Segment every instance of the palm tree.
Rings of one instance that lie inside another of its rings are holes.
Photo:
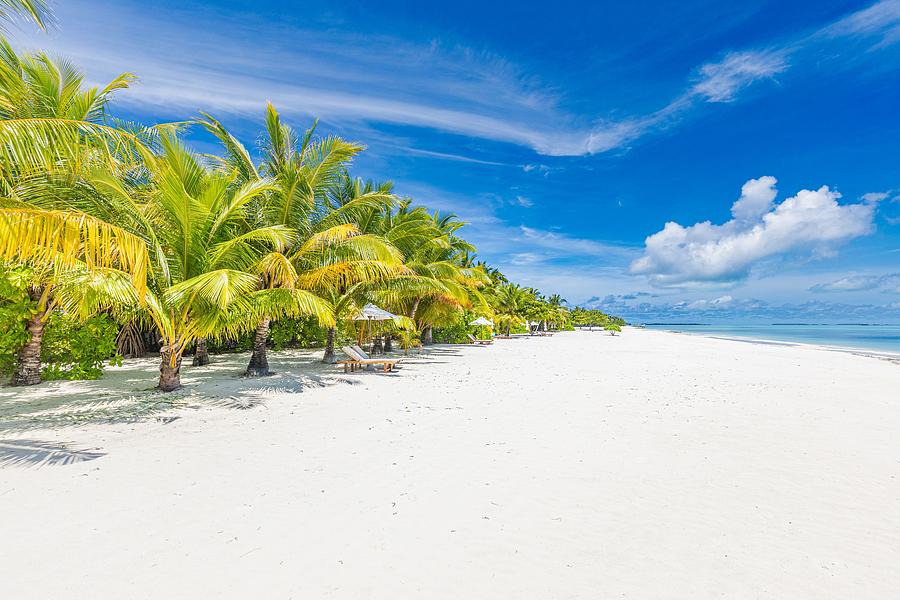
[[[159,389],[169,391],[179,388],[182,355],[192,342],[204,338],[231,336],[253,328],[266,315],[314,315],[325,323],[331,323],[331,307],[319,297],[298,289],[259,289],[259,277],[267,269],[266,258],[293,242],[294,232],[281,225],[258,226],[253,221],[250,208],[266,194],[277,190],[276,182],[266,178],[240,184],[236,170],[209,170],[173,137],[161,137],[162,154],[154,159],[147,181],[134,181],[102,175],[92,181],[105,196],[98,201],[110,205],[127,219],[147,244],[154,259],[154,277],[146,298],[146,315],[161,335],[161,357]]]
[[[283,123],[274,107],[269,103],[266,112],[266,139],[262,147],[263,161],[257,169],[245,147],[219,122],[207,114],[201,123],[224,144],[227,154],[225,162],[235,168],[243,180],[252,181],[268,175],[277,186],[256,204],[256,222],[262,226],[283,226],[296,234],[280,251],[270,253],[264,260],[265,269],[260,275],[260,287],[303,289],[329,299],[337,312],[351,305],[340,297],[359,284],[384,279],[401,266],[401,257],[391,246],[376,236],[366,235],[355,225],[356,216],[371,209],[390,205],[394,200],[389,190],[366,190],[338,205],[333,204],[334,192],[347,181],[346,166],[363,147],[336,137],[313,138],[315,124],[302,136]],[[271,317],[265,314],[257,326],[247,375],[270,375],[266,353],[266,344]],[[330,323],[324,361],[334,362],[333,342],[336,328]]]
[[[90,237],[98,232],[115,232],[118,242],[110,251],[131,253],[123,264],[125,269],[141,269],[135,275],[143,289],[147,269],[145,250],[121,230],[108,228],[105,222],[71,210],[66,200],[77,191],[80,178],[85,172],[118,164],[124,156],[127,162],[146,153],[137,138],[100,124],[113,91],[128,87],[135,77],[125,72],[103,88],[83,88],[84,76],[70,63],[41,53],[18,55],[5,40],[0,39],[0,192],[4,197],[0,206],[0,216],[3,220],[0,243],[6,247],[6,256],[32,261],[34,278],[27,293],[36,306],[35,313],[25,325],[30,339],[19,352],[13,383],[17,385],[31,385],[41,382],[39,358],[44,327],[56,303],[54,288],[65,269],[79,272],[96,267],[109,268],[115,261],[110,257],[98,263],[94,258],[102,241]],[[43,15],[41,3],[28,3],[36,15]],[[118,143],[126,139],[134,142],[129,149]],[[61,257],[52,255],[62,247],[67,249]],[[31,248],[16,248],[26,242]]]
[[[506,335],[510,335],[512,323],[520,321],[523,317],[527,304],[532,297],[530,290],[522,287],[516,284],[505,284],[496,288],[493,298],[493,303],[495,312],[500,322],[506,326]]]
[[[86,275],[101,273],[108,275],[119,272],[122,280],[131,279],[132,289],[141,292],[145,290],[148,267],[148,257],[146,247],[141,239],[119,228],[85,214],[72,211],[57,211],[32,208],[2,208],[0,212],[0,261],[18,261],[32,266],[34,275],[28,290],[29,297],[35,304],[35,310],[26,323],[28,339],[17,355],[16,366],[12,381],[12,385],[33,385],[41,382],[40,358],[42,338],[46,322],[58,299],[72,305],[93,289]],[[81,286],[61,285],[81,279]],[[69,293],[53,294],[56,286]]]
[[[430,214],[425,208],[414,206],[408,199],[399,203],[397,209],[386,209],[361,220],[368,231],[376,232],[401,251],[407,272],[386,282],[373,295],[374,299],[389,306],[395,312],[406,315],[417,322],[417,328],[422,330],[424,344],[432,344],[432,329],[435,324],[449,321],[461,310],[485,302],[477,289],[489,281],[481,268],[471,266],[469,257],[474,248],[455,234],[464,224],[453,215]]]

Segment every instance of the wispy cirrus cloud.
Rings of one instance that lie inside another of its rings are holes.
[[[809,291],[820,293],[833,293],[878,290],[887,293],[900,294],[900,273],[876,274],[851,274],[832,281],[817,284],[811,287]]]
[[[900,2],[884,0],[810,34],[769,48],[737,50],[698,66],[686,80],[684,89],[656,111],[612,119],[597,115],[575,115],[562,109],[558,92],[523,69],[494,54],[437,43],[423,46],[385,35],[364,36],[333,30],[307,30],[256,22],[245,14],[207,14],[202,29],[188,13],[159,15],[136,3],[94,0],[91,20],[82,18],[84,5],[58,7],[64,27],[52,38],[27,37],[29,44],[47,46],[87,66],[94,77],[104,81],[125,68],[137,72],[143,84],[121,98],[161,116],[180,118],[202,109],[258,117],[263,102],[270,99],[288,114],[317,116],[344,125],[356,123],[386,123],[427,128],[455,134],[526,146],[541,154],[562,156],[600,153],[626,147],[644,136],[673,127],[707,103],[732,102],[750,86],[786,73],[793,62],[801,62],[806,47],[849,37],[870,37],[876,47],[895,42],[900,30]],[[152,50],[147,45],[146,30],[153,30]]]

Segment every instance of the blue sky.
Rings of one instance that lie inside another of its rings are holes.
[[[395,181],[397,191],[431,207],[455,212],[470,223],[467,234],[485,258],[520,283],[563,294],[571,303],[590,302],[636,320],[847,320],[900,322],[900,170],[897,163],[900,117],[900,0],[873,2],[719,1],[555,3],[550,11],[545,3],[275,2],[248,11],[246,2],[82,0],[56,3],[60,26],[49,34],[22,32],[14,36],[22,46],[45,48],[73,59],[98,83],[126,70],[138,74],[141,84],[117,97],[116,114],[149,122],[185,119],[204,109],[220,118],[251,146],[259,133],[264,102],[270,99],[298,129],[318,116],[321,130],[364,142],[369,148],[354,164],[355,175]],[[215,150],[199,132],[192,138],[199,151]]]

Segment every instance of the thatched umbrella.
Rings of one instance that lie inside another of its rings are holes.
[[[489,320],[482,316],[469,323],[469,325],[476,326],[482,326],[493,327],[493,323]]]
[[[370,303],[365,305],[363,309],[352,319],[364,322],[360,335],[360,344],[361,346],[370,322],[392,320],[399,317],[385,310],[380,308]],[[378,348],[373,344],[372,352],[381,351],[380,344],[380,338],[376,338],[378,342]]]

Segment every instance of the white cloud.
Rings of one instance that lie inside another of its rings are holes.
[[[521,233],[520,239],[524,246],[536,247],[544,250],[560,252],[567,255],[585,257],[583,256],[603,257],[620,256],[632,252],[623,247],[587,239],[571,237],[561,233],[536,229],[522,225],[519,229]]]
[[[811,287],[809,291],[818,292],[849,292],[875,290],[876,289],[887,292],[896,293],[900,293],[900,273],[887,273],[889,274],[875,275],[855,274],[846,276],[829,282],[817,284]]]
[[[530,252],[524,252],[511,255],[509,262],[510,264],[518,266],[529,265],[535,264],[540,262],[544,259],[538,254]]]
[[[738,52],[727,55],[722,61],[701,66],[699,79],[692,88],[692,92],[701,96],[711,102],[726,102],[733,101],[738,92],[758,80],[770,78],[788,68],[782,52]]]
[[[719,226],[707,221],[686,227],[674,222],[668,222],[663,229],[647,238],[643,255],[631,264],[630,273],[648,276],[652,284],[663,286],[679,286],[716,282],[732,282],[745,278],[753,266],[762,260],[789,254],[802,253],[825,256],[833,252],[836,245],[873,232],[874,203],[838,204],[840,194],[824,186],[816,190],[803,190],[780,204],[772,205],[776,194],[774,177],[765,177],[746,182],[742,189],[742,195],[732,206],[733,219]]]
[[[897,41],[900,29],[900,0],[882,0],[866,8],[850,14],[822,30],[821,34],[834,37],[866,35],[882,35],[881,46]]]
[[[770,176],[765,176],[758,179],[751,179],[742,186],[741,196],[732,206],[731,213],[735,220],[744,222],[756,220],[771,210],[777,191],[775,187],[777,180]]]
[[[532,207],[535,203],[527,197],[521,195],[517,195],[515,201],[519,206],[527,208]]]
[[[888,198],[889,194],[885,192],[871,192],[864,194],[861,198],[864,202],[876,203],[880,202]]]

